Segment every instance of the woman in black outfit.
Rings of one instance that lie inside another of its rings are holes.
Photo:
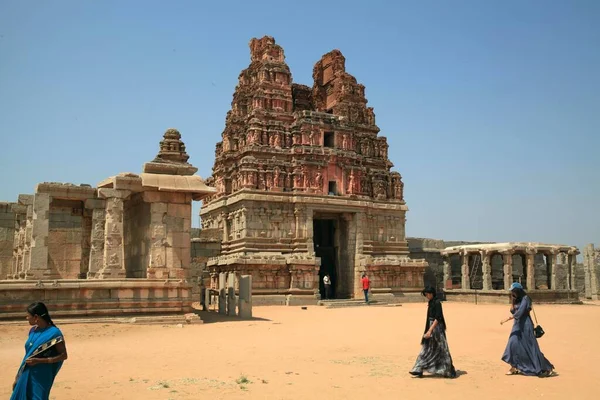
[[[436,290],[431,287],[427,287],[421,292],[428,300],[428,305],[425,329],[421,342],[422,347],[414,366],[410,374],[417,377],[421,377],[425,372],[450,378],[456,378],[456,373],[449,350],[445,332],[446,330],[446,322],[444,317],[441,303],[436,297]]]

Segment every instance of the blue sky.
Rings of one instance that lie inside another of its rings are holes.
[[[600,174],[600,1],[584,1],[375,1],[254,1],[16,1],[0,0],[0,130],[2,141],[0,200],[15,201],[19,193],[32,193],[37,182],[50,181],[94,184],[119,172],[140,172],[143,163],[155,157],[162,134],[169,127],[180,129],[192,161],[203,178],[211,174],[215,144],[220,138],[239,72],[249,64],[248,40],[268,34],[283,46],[295,82],[312,85],[312,67],[321,55],[337,47],[346,57],[347,70],[363,84],[382,133],[390,142],[389,156],[404,178],[406,199],[410,209],[407,219],[407,235],[455,240],[536,241],[577,245],[600,241]]]

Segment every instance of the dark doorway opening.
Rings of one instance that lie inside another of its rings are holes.
[[[319,287],[322,300],[327,297],[332,298],[336,298],[336,285],[338,280],[336,264],[336,256],[335,237],[336,221],[331,219],[315,219],[313,222],[313,228],[314,248],[316,256],[321,258],[321,264],[319,272]],[[328,274],[332,283],[329,296],[326,295],[323,279]]]
[[[325,132],[324,135],[324,147],[333,148],[334,146],[335,139],[334,132]]]
[[[331,195],[337,195],[337,185],[336,181],[329,181],[328,184],[328,194]]]

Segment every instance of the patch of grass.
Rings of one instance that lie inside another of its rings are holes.
[[[170,386],[168,382],[160,381],[159,384],[159,386],[162,386],[164,388],[170,388]]]
[[[236,383],[239,385],[245,385],[251,383],[249,379],[246,376],[242,375],[236,380]]]
[[[264,379],[263,379],[260,381],[264,384],[268,384],[268,381]]]

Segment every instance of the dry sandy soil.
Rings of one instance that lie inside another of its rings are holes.
[[[424,326],[425,304],[408,304],[401,307],[369,307],[338,309],[287,307],[262,307],[254,309],[255,319],[250,322],[203,314],[206,323],[186,326],[91,325],[62,325],[70,354],[56,380],[51,399],[194,399],[207,398],[230,399],[305,399],[313,397],[339,399],[425,399],[429,398],[458,399],[507,399],[513,397],[525,399],[598,399],[598,366],[600,362],[600,307],[591,305],[573,306],[537,306],[537,315],[547,334],[539,341],[543,352],[555,365],[558,376],[542,379],[536,377],[506,376],[507,366],[500,360],[510,329],[510,323],[500,327],[499,321],[507,315],[507,306],[444,303],[450,349],[460,376],[454,380],[434,378],[412,378],[408,373],[419,350],[419,342]],[[0,326],[0,398],[8,398],[16,369],[24,352],[23,348],[28,326]]]

